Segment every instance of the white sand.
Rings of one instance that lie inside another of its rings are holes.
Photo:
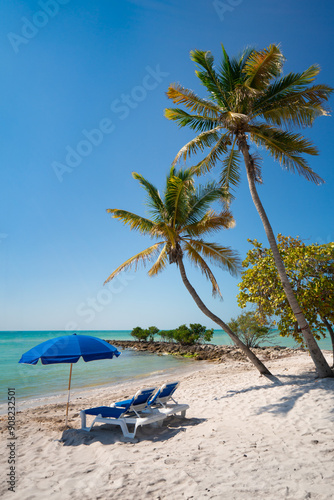
[[[147,426],[139,429],[135,442],[125,442],[118,427],[97,426],[90,434],[80,430],[79,410],[92,406],[106,404],[132,394],[139,387],[160,384],[159,378],[97,391],[71,402],[71,429],[62,432],[64,405],[51,405],[27,410],[17,415],[16,466],[17,487],[15,493],[7,490],[6,478],[8,450],[2,453],[0,497],[4,499],[70,499],[74,500],[121,499],[173,499],[275,500],[334,499],[334,379],[316,379],[312,363],[307,353],[297,352],[295,356],[265,362],[276,378],[261,377],[248,363],[194,364],[194,373],[180,374],[181,384],[177,392],[178,402],[190,404],[186,419],[172,417],[161,427]],[[6,443],[8,435],[6,420],[2,417],[2,441]]]

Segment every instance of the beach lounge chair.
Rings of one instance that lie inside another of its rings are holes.
[[[125,438],[134,438],[138,427],[158,422],[162,422],[166,417],[165,414],[158,412],[151,412],[147,414],[142,413],[142,416],[136,416],[126,415],[127,409],[119,407],[108,407],[104,406],[80,411],[81,423],[81,429],[89,432],[96,422],[107,424],[120,426]],[[89,428],[86,425],[86,415],[93,415],[95,418]],[[131,432],[129,426],[133,426],[133,430]]]
[[[173,397],[173,395],[179,385],[179,382],[174,382],[172,383],[167,383],[163,384],[148,402],[148,408],[152,411],[158,411],[165,414],[166,417],[174,415],[180,413],[182,417],[185,417],[186,411],[190,406],[186,404],[179,404]]]
[[[189,406],[185,404],[178,404],[172,397],[180,382],[175,382],[168,384],[164,384],[157,390],[154,388],[140,390],[130,399],[114,403],[110,406],[103,406],[80,411],[82,430],[90,431],[96,422],[107,424],[120,426],[125,438],[134,438],[138,427],[154,423],[160,423],[168,417],[179,413],[184,417]],[[91,415],[96,417],[88,428],[86,425],[86,415]],[[133,427],[133,431],[130,431],[129,426]],[[173,404],[168,402],[172,400]]]
[[[130,438],[134,438],[138,427],[158,422],[162,422],[166,417],[165,413],[147,411],[147,414],[144,410],[148,408],[148,402],[157,388],[151,388],[138,391],[131,399],[115,403],[110,406],[103,406],[80,411],[82,430],[90,431],[96,422],[105,423],[112,425],[117,425],[121,427],[124,437]],[[95,418],[89,427],[86,426],[86,415],[93,415]],[[134,427],[131,433],[129,426]]]

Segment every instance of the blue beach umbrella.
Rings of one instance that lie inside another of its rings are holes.
[[[61,363],[71,363],[70,370],[68,390],[68,398],[66,410],[66,420],[65,424],[67,427],[68,419],[68,411],[69,405],[72,370],[72,365],[82,357],[85,362],[96,360],[111,359],[115,356],[117,357],[121,354],[115,347],[103,340],[98,338],[86,335],[80,335],[75,334],[71,335],[67,335],[51,339],[39,344],[23,354],[19,362],[22,363],[36,365],[40,359],[43,365]]]

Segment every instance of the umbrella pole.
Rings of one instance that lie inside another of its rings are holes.
[[[72,370],[72,364],[71,362],[70,371],[69,379],[68,390],[68,397],[66,411],[66,416],[65,425],[67,428],[68,422],[68,411],[69,407],[70,393],[71,382]]]

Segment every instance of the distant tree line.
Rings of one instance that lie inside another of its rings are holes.
[[[184,324],[175,329],[169,330],[160,330],[155,326],[151,326],[146,329],[144,329],[138,326],[131,331],[131,336],[135,338],[139,341],[145,341],[154,342],[154,335],[160,335],[161,341],[170,342],[176,342],[182,345],[192,345],[211,341],[214,331],[213,329],[208,329],[204,326],[196,323],[188,326]]]

